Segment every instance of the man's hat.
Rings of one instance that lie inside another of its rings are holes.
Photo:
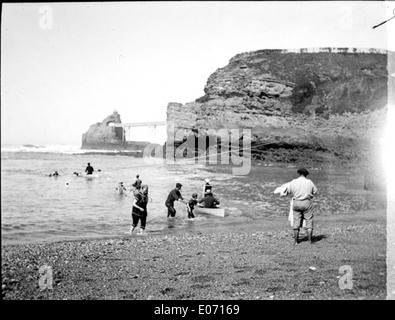
[[[210,179],[207,178],[206,180],[205,178],[205,182],[208,183],[210,182]]]
[[[301,168],[297,170],[297,173],[305,176],[305,178],[308,174],[309,176],[309,172],[308,170],[304,168]]]

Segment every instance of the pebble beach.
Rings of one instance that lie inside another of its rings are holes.
[[[187,234],[149,235],[149,226],[147,234],[130,236],[126,234],[113,238],[82,241],[72,241],[19,245],[6,245],[2,247],[2,300],[9,300],[170,300],[225,300],[344,299],[365,300],[386,298],[386,210],[375,210],[340,216],[316,217],[313,244],[309,244],[302,231],[300,235],[301,243],[293,245],[291,228],[285,219],[273,218],[262,224],[247,224],[228,231],[219,231],[214,228]],[[52,288],[40,286],[40,266],[50,266],[52,273]],[[350,270],[348,281],[344,280],[345,270]]]

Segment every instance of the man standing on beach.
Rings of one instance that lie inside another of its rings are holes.
[[[304,168],[301,168],[297,170],[299,177],[286,184],[286,190],[287,194],[291,194],[293,198],[293,204],[292,208],[293,212],[293,219],[294,242],[295,244],[299,243],[299,232],[301,224],[303,217],[306,221],[306,228],[308,237],[308,241],[311,245],[312,241],[313,225],[313,215],[314,207],[312,201],[313,196],[317,193],[317,189],[313,182],[306,178],[309,174],[308,170]]]
[[[167,217],[172,216],[170,217],[174,217],[176,213],[176,211],[174,207],[174,202],[177,201],[184,200],[180,192],[182,185],[181,183],[176,183],[176,188],[171,191],[168,196],[166,200],[165,204],[168,209],[168,213]]]

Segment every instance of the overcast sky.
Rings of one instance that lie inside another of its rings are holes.
[[[81,135],[93,124],[101,121],[116,109],[120,114],[123,122],[158,121],[166,120],[166,107],[169,102],[189,103],[204,94],[204,87],[209,76],[218,68],[224,67],[233,56],[242,52],[271,48],[338,47],[377,48],[395,50],[394,42],[389,42],[390,36],[395,34],[395,19],[375,29],[371,27],[391,18],[395,6],[395,2],[331,2],[277,2],[182,2],[82,3],[18,3],[3,4],[1,34],[1,144],[81,144]]]

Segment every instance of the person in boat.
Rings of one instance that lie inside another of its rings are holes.
[[[284,185],[286,188],[286,193],[292,195],[293,202],[292,206],[293,214],[293,222],[294,240],[294,244],[299,243],[299,232],[301,225],[302,220],[305,219],[306,221],[306,229],[309,243],[312,244],[313,224],[313,213],[315,209],[312,201],[313,197],[317,194],[317,188],[311,180],[306,178],[309,174],[308,170],[304,168],[301,168],[297,170],[299,177]]]
[[[210,179],[205,179],[205,183],[203,187],[203,197],[205,197],[210,191],[212,194],[213,189],[212,191],[212,185],[210,183]]]
[[[168,214],[167,217],[172,216],[170,217],[175,217],[176,213],[176,211],[174,207],[174,202],[177,201],[184,201],[184,200],[180,192],[182,185],[181,183],[176,183],[176,188],[171,191],[170,192],[165,202],[165,206],[166,206],[168,210]]]
[[[219,200],[214,197],[212,192],[208,192],[204,198],[199,200],[198,202],[199,204],[204,202],[204,208],[218,208],[219,203],[220,204]]]
[[[119,195],[123,195],[124,193],[124,191],[128,190],[124,187],[123,182],[119,182],[118,186],[114,189],[118,192]]]
[[[188,218],[195,218],[193,211],[195,206],[197,205],[197,193],[193,193],[192,196],[192,197],[187,204],[188,212]]]
[[[130,234],[132,234],[138,223],[140,220],[140,234],[143,234],[146,226],[147,213],[148,193],[148,186],[146,185],[142,185],[138,193],[135,194],[134,197],[132,208],[132,216],[133,222],[130,230]]]
[[[86,174],[87,174],[89,175],[93,173],[94,169],[90,164],[91,163],[87,163],[87,166],[85,170]]]
[[[49,177],[55,176],[59,176],[59,174],[56,170],[54,173],[49,174]]]

